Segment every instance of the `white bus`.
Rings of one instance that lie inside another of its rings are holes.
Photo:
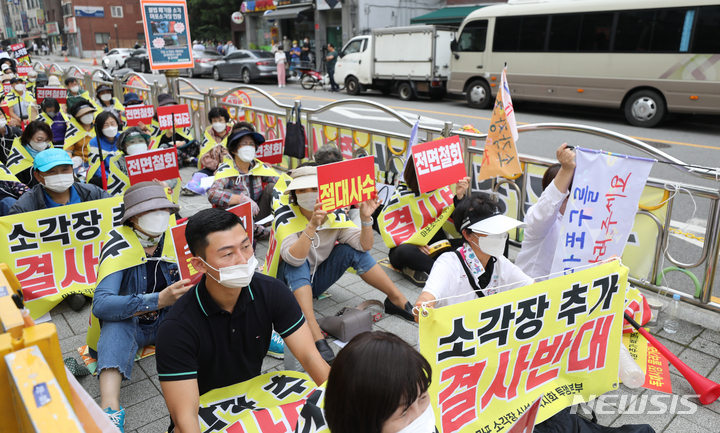
[[[469,106],[476,108],[489,108],[499,87],[501,70],[507,61],[509,86],[513,100],[524,100],[620,108],[633,126],[652,127],[661,122],[668,112],[720,114],[720,2],[715,0],[578,0],[574,1],[491,5],[474,11],[462,23],[457,41],[452,42],[451,75],[447,91],[466,95]]]

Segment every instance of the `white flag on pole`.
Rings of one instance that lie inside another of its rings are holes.
[[[510,94],[506,74],[506,70],[507,68],[506,65],[502,72],[501,79],[501,89],[502,95],[503,107],[507,120],[508,125],[512,135],[514,142],[517,143],[518,138],[518,134],[515,116],[514,108]]]

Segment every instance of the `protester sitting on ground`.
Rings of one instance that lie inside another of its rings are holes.
[[[288,218],[287,212],[276,211],[274,226],[280,263],[266,263],[271,276],[274,268],[278,279],[286,283],[297,299],[309,324],[316,346],[327,362],[331,363],[334,358],[333,352],[326,341],[315,318],[312,300],[327,290],[351,267],[367,283],[387,295],[384,304],[386,313],[398,315],[408,320],[413,320],[411,305],[369,253],[374,243],[372,224],[372,214],[379,205],[379,199],[371,199],[359,204],[362,229],[354,225],[341,210],[331,213],[323,211],[318,192],[317,168],[315,163],[306,163],[291,172],[292,180],[284,193],[290,195],[288,211],[292,212],[295,226],[298,230],[283,237],[278,236],[277,228],[278,218]]]
[[[70,121],[69,117],[61,110],[60,105],[56,99],[52,98],[44,98],[41,104],[41,113],[38,120],[42,120],[51,127],[52,133],[54,138],[53,145],[58,148],[63,148],[65,135],[67,130],[67,126]]]
[[[17,121],[27,122],[29,120],[34,120],[37,116],[37,111],[35,107],[35,100],[32,94],[26,90],[26,86],[23,80],[19,78],[11,78],[10,83],[12,90],[6,97],[7,104],[10,109],[10,116]]]
[[[15,146],[19,146],[26,151],[29,157],[25,158],[28,163],[33,163],[34,158],[41,152],[52,146],[52,132],[49,126],[40,120],[36,120],[29,123],[18,140],[15,140]],[[38,180],[32,175],[33,167],[31,166],[15,174],[19,181],[31,188],[38,184]]]
[[[220,144],[225,142],[232,129],[232,125],[230,123],[230,117],[227,109],[220,107],[214,107],[209,110],[207,117],[211,125],[206,129],[205,136],[209,140],[214,143]]]
[[[429,246],[443,240],[448,240],[451,248],[456,249],[463,245],[463,239],[454,239],[446,234],[441,225],[436,223],[437,220],[426,221],[423,216],[419,224],[427,223],[417,231],[426,230],[428,225],[433,224],[432,230],[434,234],[422,245],[403,243],[394,247],[389,243],[390,237],[386,241],[386,245],[390,248],[388,256],[392,266],[401,272],[411,282],[420,288],[424,286],[432,269],[438,257],[431,257]],[[420,199],[432,196],[436,191],[420,194],[417,177],[413,159],[411,157],[407,162],[404,173],[403,182],[399,183],[389,202],[403,200],[411,193],[413,198]],[[455,192],[453,199],[455,207],[463,199],[469,187],[470,177],[466,177],[455,183]],[[384,210],[377,219],[384,221]],[[442,213],[438,210],[438,216]],[[380,231],[385,229],[381,226]]]
[[[0,110],[0,143],[1,147],[0,152],[0,163],[4,165],[7,163],[7,159],[12,149],[15,139],[21,135],[23,131],[19,128],[11,126],[8,122],[7,116],[3,110]]]
[[[227,208],[250,201],[252,207],[253,219],[257,221],[264,219],[272,213],[271,202],[273,189],[280,175],[273,169],[255,158],[256,148],[266,140],[260,133],[245,130],[241,130],[232,134],[228,140],[227,149],[232,159],[233,167],[227,174],[219,171],[215,175],[215,180],[208,192],[208,201],[216,207]],[[254,235],[258,238],[264,238],[270,235],[270,229],[255,224]]]
[[[35,96],[35,91],[38,79],[38,73],[34,70],[32,70],[28,72],[27,77],[26,89],[28,90],[33,98],[34,100]]]
[[[416,308],[427,302],[430,307],[438,308],[506,291],[533,283],[532,279],[525,274],[503,255],[509,230],[524,226],[521,222],[501,214],[499,208],[487,194],[475,193],[460,201],[453,214],[454,223],[457,230],[463,237],[464,244],[456,250],[440,255],[433,266],[423,291],[416,302]],[[417,316],[417,308],[413,311]]]
[[[136,105],[141,105],[143,104],[143,100],[139,98],[137,94],[133,92],[129,92],[124,95],[124,100],[123,105],[126,107]]]
[[[114,163],[123,174],[128,175],[127,164],[125,158],[126,155],[135,155],[147,152],[150,145],[150,137],[142,131],[139,127],[133,126],[124,131],[117,140],[117,146],[120,153],[117,158],[113,158]],[[175,188],[178,183],[178,179],[172,179],[163,181],[155,180],[164,188]]]
[[[122,226],[113,230],[110,235],[120,236],[131,246],[122,255],[131,266],[116,270],[125,266],[111,260],[103,260],[98,270],[98,282],[94,295],[92,312],[102,323],[97,348],[97,367],[99,374],[101,406],[118,428],[124,432],[125,411],[119,401],[121,383],[123,379],[130,380],[136,351],[140,348],[155,343],[159,326],[172,306],[191,287],[188,280],[181,280],[171,238],[168,230],[170,214],[178,211],[179,207],[167,199],[163,188],[155,182],[142,182],[132,186],[124,193],[123,200],[125,211],[121,220]]]
[[[94,104],[88,91],[81,89],[80,85],[76,77],[71,76],[66,78],[64,82],[67,89],[67,101],[66,103],[68,111],[72,110],[75,104],[76,104],[84,99],[92,104]],[[93,105],[96,109],[100,106]]]
[[[96,108],[89,102],[84,100],[76,103],[68,112],[71,117],[65,136],[64,149],[72,154],[72,156],[81,158],[83,162],[87,162],[90,152],[90,146],[91,140],[95,138],[96,134],[93,124],[95,118]]]
[[[95,127],[96,135],[90,142],[90,151],[99,153],[98,148],[99,145],[101,150],[106,172],[110,169],[110,158],[118,153],[118,138],[120,135],[119,129],[120,121],[112,112],[102,112],[95,118]],[[92,178],[87,181],[102,187],[102,172],[98,169],[93,174]]]
[[[114,98],[112,88],[106,84],[102,84],[96,88],[96,104],[101,107],[103,111],[112,113],[116,118],[121,119],[121,117],[124,112],[124,106],[119,102],[117,98]]]
[[[524,236],[520,251],[515,262],[518,267],[525,273],[538,281],[545,281],[550,274],[557,244],[561,231],[562,221],[572,185],[575,167],[575,152],[564,143],[560,146],[556,152],[558,163],[548,168],[542,177],[542,185],[543,191],[537,203],[529,208],[524,220],[527,227],[524,231]]]
[[[53,87],[58,88],[62,87],[61,83],[57,75],[50,75],[47,80],[47,86],[49,87]]]
[[[184,166],[196,166],[198,162],[197,156],[199,156],[200,148],[196,141],[181,134],[182,129],[177,128],[174,133],[172,129],[165,130],[160,136],[157,148],[167,148],[174,147],[177,149],[178,157],[178,161]]]
[[[326,381],[330,369],[313,345],[313,337],[299,305],[286,286],[276,279],[255,272],[258,265],[250,240],[240,218],[224,210],[212,208],[200,211],[189,219],[185,232],[193,268],[204,275],[198,284],[177,301],[160,326],[156,346],[157,371],[172,423],[169,432],[176,426],[182,432],[198,431],[199,397],[209,391],[249,380],[260,375],[264,356],[270,346],[272,329],[277,331],[289,349],[318,386]]]
[[[435,416],[428,391],[432,377],[432,367],[421,354],[395,334],[384,332],[365,332],[354,337],[338,355],[328,377],[324,402],[325,417],[331,432],[354,433],[435,433]]]
[[[9,171],[4,165],[0,164],[0,217],[9,215],[10,210],[12,207],[22,195],[29,191],[28,187],[24,184],[18,181],[16,177],[9,172]]]

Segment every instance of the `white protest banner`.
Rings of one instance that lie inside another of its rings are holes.
[[[654,161],[650,159],[620,155],[576,147],[577,156],[575,173],[571,191],[563,219],[552,268],[552,273],[564,271],[602,261],[615,255],[621,256],[634,223],[639,201],[641,195]]]

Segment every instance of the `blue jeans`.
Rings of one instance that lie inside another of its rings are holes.
[[[314,277],[310,277],[312,271],[308,259],[297,268],[283,261],[279,264],[277,278],[288,286],[293,292],[306,285],[311,285],[313,297],[317,297],[324,292],[338,280],[346,271],[350,267],[354,268],[358,276],[362,275],[376,265],[375,259],[367,252],[361,252],[346,244],[338,244],[333,249],[328,258],[317,267]]]
[[[17,200],[16,198],[11,197],[7,197],[0,200],[0,216],[7,216],[10,210]]]
[[[118,369],[125,379],[130,380],[136,353],[139,348],[154,344],[159,326],[168,309],[166,308],[159,311],[159,318],[151,325],[140,325],[138,317],[133,317],[119,321],[103,321],[98,344],[98,355],[97,370],[99,374],[103,369],[113,368]]]

